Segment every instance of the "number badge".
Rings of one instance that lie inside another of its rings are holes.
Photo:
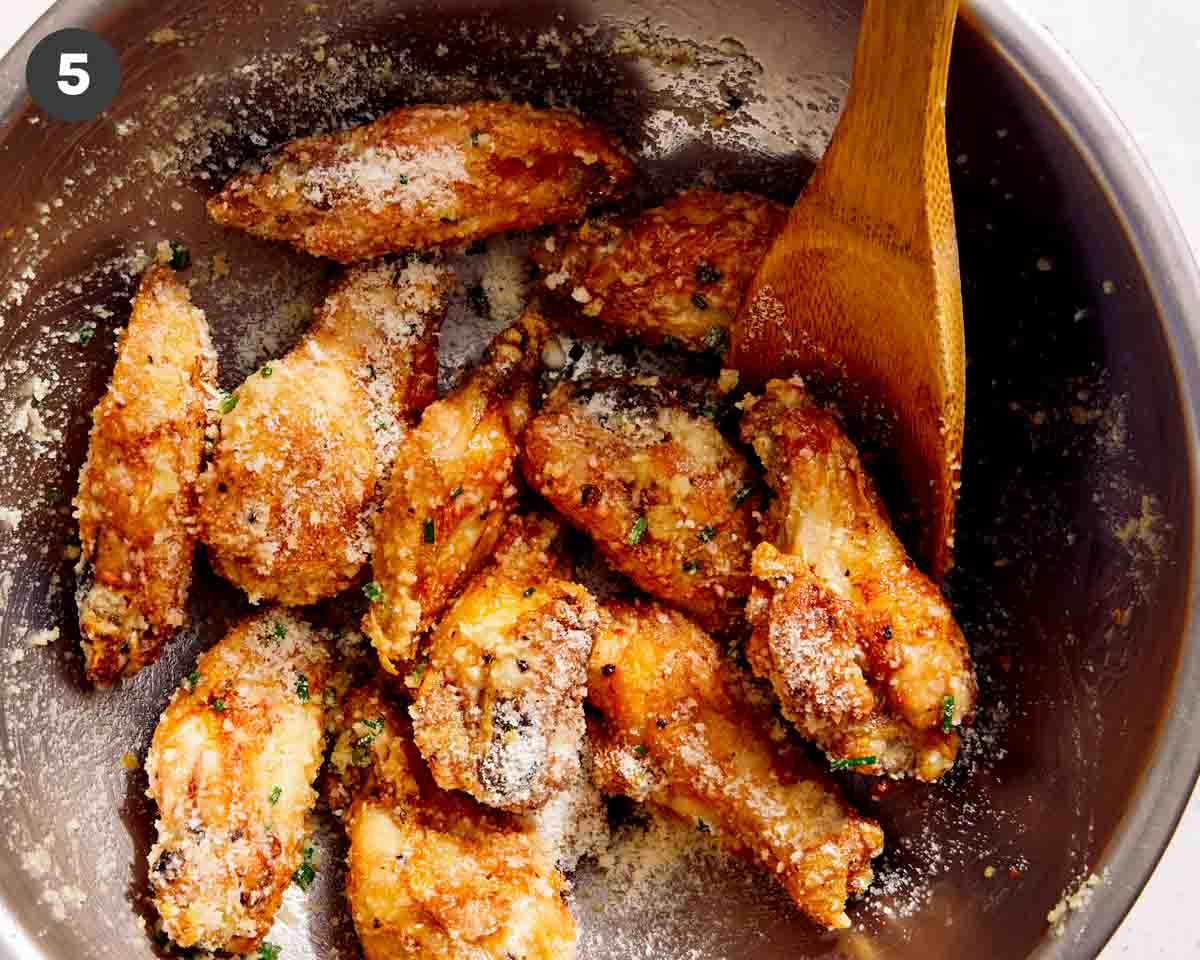
[[[55,119],[71,122],[80,122],[94,119],[110,106],[119,91],[121,78],[120,62],[113,47],[101,35],[82,29],[70,28],[57,31],[45,37],[37,44],[27,64],[26,76],[29,93],[37,107]]]

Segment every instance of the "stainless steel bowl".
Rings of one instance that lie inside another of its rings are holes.
[[[286,339],[327,280],[320,264],[216,230],[203,217],[203,200],[238,161],[297,132],[354,122],[394,103],[502,94],[572,103],[622,134],[636,149],[647,199],[697,178],[794,197],[833,128],[851,59],[858,7],[830,0],[534,3],[260,0],[61,0],[0,64],[0,231],[0,508],[22,512],[14,532],[0,523],[0,950],[3,958],[149,958],[144,858],[152,825],[141,773],[121,763],[127,752],[140,756],[169,691],[240,603],[205,570],[192,604],[197,623],[157,666],[115,692],[93,693],[82,683],[72,602],[69,501],[86,444],[87,414],[109,376],[116,327],[124,320],[137,248],[180,237],[194,250],[195,297],[211,314],[230,386],[269,352],[263,326]],[[793,914],[768,881],[734,865],[697,856],[632,889],[585,867],[576,881],[585,957],[1089,957],[1096,954],[1125,914],[1166,845],[1196,777],[1200,731],[1200,646],[1195,639],[1197,275],[1181,234],[1125,131],[1063,53],[1001,0],[968,2],[955,47],[948,122],[968,322],[970,396],[959,555],[949,589],[979,658],[983,708],[958,772],[936,789],[898,783],[879,797],[851,776],[847,789],[886,825],[890,843],[875,890],[853,910],[855,931],[819,935]],[[24,96],[24,63],[39,37],[66,25],[97,28],[120,50],[126,76],[120,100],[102,120],[74,127],[39,119]],[[335,835],[328,835],[318,889],[306,899],[291,895],[276,934],[288,958],[350,956]],[[1068,916],[1061,938],[1049,933],[1046,912],[1093,872],[1100,878],[1088,907]],[[60,632],[46,647],[28,645],[29,634],[53,626]],[[71,337],[85,321],[99,330],[86,346]],[[226,254],[230,275],[212,269],[215,254]]]

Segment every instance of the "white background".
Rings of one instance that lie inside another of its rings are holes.
[[[1200,35],[1200,2],[1196,0],[1014,0],[1042,22],[1090,74],[1134,135],[1163,184],[1194,250],[1200,250]],[[1102,960],[1178,960],[1200,957],[1200,901],[1193,892],[1196,883],[1193,865],[1200,861],[1200,795],[1198,791],[1165,858],[1124,924],[1102,955]],[[0,50],[7,50],[50,4],[48,0],[0,0]]]

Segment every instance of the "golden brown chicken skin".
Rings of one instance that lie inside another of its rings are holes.
[[[311,254],[345,262],[406,250],[473,241],[496,233],[580,220],[590,206],[617,197],[632,176],[632,166],[608,134],[564,109],[538,109],[500,101],[445,105],[420,105],[395,110],[368,124],[347,131],[295,140],[233,179],[208,205],[210,216],[220,224],[240,228],[265,239],[284,241]]]
[[[407,719],[383,694],[377,682],[350,692],[339,713],[337,737],[331,756],[329,778],[341,780],[340,790],[350,797],[345,820],[350,840],[347,897],[366,960],[570,960],[575,956],[576,926],[562,899],[564,883],[551,854],[525,819],[484,807],[462,794],[437,787],[413,743]]]
[[[547,499],[569,522],[590,535],[609,562],[642,589],[688,612],[706,629],[724,632],[741,621],[745,598],[749,594],[753,517],[761,502],[756,476],[747,460],[722,435],[705,412],[718,402],[713,392],[687,383],[650,378],[639,380],[599,380],[584,384],[564,383],[557,386],[525,434],[521,467],[530,486]]]
[[[603,717],[589,727],[595,749],[594,780],[602,791],[627,795],[688,820],[778,879],[801,910],[825,928],[849,927],[845,899],[865,889],[872,879],[871,860],[882,851],[883,835],[877,824],[848,808],[836,788],[779,729],[771,710],[705,633],[679,613],[652,602],[605,604],[590,662],[588,700]]]
[[[574,305],[586,324],[599,323],[632,334],[651,345],[676,345],[691,351],[723,353],[747,287],[772,240],[786,220],[786,208],[755,195],[694,189],[677,195],[661,206],[630,216],[586,221],[580,225],[563,228],[532,243],[531,254],[543,273],[542,286]]]
[[[558,552],[562,529],[556,520],[534,514],[511,518],[496,550],[495,561],[476,575],[433,632],[426,647],[428,663],[411,713],[416,743],[441,788],[462,790],[490,806],[512,811],[528,811],[540,807],[578,775],[584,731],[583,701],[588,659],[598,618],[594,600],[583,586],[567,581],[571,571]]]
[[[309,604],[340,592],[353,583],[371,554],[371,522],[406,430],[435,393],[437,336],[445,309],[450,273],[440,265],[417,262],[391,264],[378,261],[349,270],[322,307],[311,330],[289,354],[260,368],[225,400],[212,460],[200,482],[201,535],[216,571],[244,590],[254,602],[267,599],[290,605]]]
[[[204,313],[192,305],[187,290],[166,267],[152,267],[142,278],[129,320],[117,343],[118,357],[108,390],[94,411],[88,456],[82,469],[75,506],[82,552],[77,598],[86,672],[95,685],[106,686],[157,660],[166,640],[184,624],[196,537],[196,486],[208,423],[215,413],[217,363]]]
[[[858,772],[936,779],[953,765],[959,739],[952,729],[973,713],[977,688],[967,644],[943,595],[914,565],[892,529],[879,494],[834,415],[813,402],[799,381],[770,381],[763,397],[743,400],[742,438],[761,456],[774,497],[764,522],[767,539],[754,553],[753,572],[758,581],[747,610],[754,629],[746,651],[754,672],[771,682],[788,717],[836,762],[853,764]]]
[[[370,637],[386,670],[395,674],[416,657],[418,641],[490,555],[517,502],[517,442],[531,414],[536,374],[548,329],[541,315],[531,306],[519,321],[496,337],[479,366],[450,395],[428,407],[401,449],[386,502],[377,519],[372,581],[365,589],[372,602],[363,622],[363,631]]]
[[[326,638],[287,612],[278,608],[242,622],[199,659],[194,671],[184,679],[159,721],[146,762],[150,795],[158,804],[157,840],[149,855],[151,886],[164,931],[178,946],[242,953],[252,951],[269,929],[289,881],[300,864],[307,831],[306,816],[317,796],[312,788],[323,756],[324,695],[331,664]]]

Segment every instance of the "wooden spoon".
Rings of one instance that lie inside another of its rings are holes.
[[[866,0],[848,101],[830,145],[752,283],[733,332],[730,360],[751,384],[796,373],[837,391],[853,430],[884,448],[916,509],[921,557],[936,580],[950,568],[964,416],[965,366],[960,282],[944,123],[945,90],[958,0]]]

